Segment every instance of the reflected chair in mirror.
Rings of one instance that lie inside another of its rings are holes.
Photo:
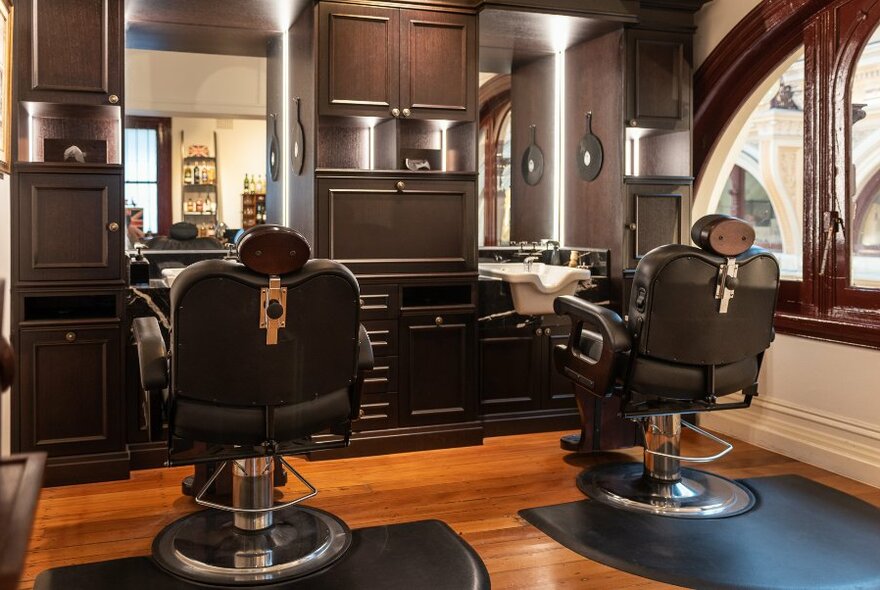
[[[310,246],[300,234],[282,226],[260,225],[242,235],[237,244],[237,258],[206,260],[193,264],[180,273],[171,290],[172,331],[168,355],[155,317],[136,318],[132,329],[138,350],[142,386],[148,394],[150,434],[161,437],[163,413],[167,418],[168,466],[214,462],[220,465],[196,496],[196,502],[209,508],[173,522],[153,542],[153,558],[166,572],[207,584],[232,585],[263,584],[307,575],[327,567],[344,554],[351,542],[351,532],[344,522],[331,514],[300,504],[318,493],[283,457],[348,445],[352,420],[358,416],[364,371],[373,367],[371,344],[359,320],[359,284],[348,269],[330,260],[309,260]],[[301,497],[276,504],[273,495],[273,475],[276,459],[298,479],[305,491]],[[232,505],[206,499],[206,491],[225,468],[232,471]]]
[[[644,463],[608,464],[582,472],[577,479],[578,487],[590,498],[625,509],[686,518],[728,517],[748,510],[755,504],[752,492],[734,481],[703,471],[680,466],[682,462],[707,463],[730,452],[733,446],[682,419],[681,415],[748,407],[757,390],[757,381],[764,353],[774,338],[773,320],[779,279],[778,261],[767,251],[753,246],[756,232],[746,222],[729,216],[711,215],[698,220],[690,235],[697,246],[665,245],[648,252],[637,264],[626,321],[613,311],[570,296],[555,299],[555,313],[572,317],[572,330],[567,344],[557,346],[553,353],[557,370],[574,383],[580,406],[587,407],[597,397],[621,396],[621,415],[640,424],[644,435]],[[719,453],[704,457],[681,455],[681,426],[690,428],[721,446]]]

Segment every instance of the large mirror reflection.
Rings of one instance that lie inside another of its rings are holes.
[[[125,52],[126,112],[123,136],[125,176],[126,248],[142,245],[149,252],[172,250],[220,250],[242,229],[267,221],[266,203],[267,181],[267,56],[280,35],[276,3],[257,1],[244,11],[239,2],[225,2],[211,10],[211,22],[193,21],[194,12],[174,3],[129,0],[126,11],[126,48]]]

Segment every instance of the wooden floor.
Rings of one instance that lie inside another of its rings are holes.
[[[445,520],[474,547],[487,565],[494,590],[517,589],[583,588],[598,589],[671,588],[670,586],[624,573],[588,560],[562,547],[517,516],[519,509],[582,499],[574,483],[576,474],[587,465],[628,457],[618,453],[593,456],[569,455],[559,449],[557,432],[486,439],[484,446],[310,463],[299,460],[294,465],[320,489],[319,495],[308,503],[340,515],[352,528],[433,518]],[[129,481],[52,488],[43,490],[21,587],[31,588],[37,574],[49,567],[149,554],[151,540],[162,527],[196,508],[191,499],[180,495],[180,480],[190,472],[185,468],[136,471]],[[836,488],[880,506],[880,490],[740,442],[732,454],[712,465],[712,471],[734,478],[796,473]],[[709,445],[687,437],[685,448],[692,452],[709,451]],[[638,449],[626,454],[638,459]]]

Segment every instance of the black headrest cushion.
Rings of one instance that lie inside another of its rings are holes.
[[[179,222],[172,225],[169,232],[169,237],[173,239],[183,241],[195,239],[198,235],[198,229],[194,224],[187,222]]]
[[[698,247],[715,254],[727,257],[735,257],[751,248],[755,240],[755,233],[754,228],[744,220],[728,215],[716,214],[702,217],[693,225],[691,232],[691,238]]]
[[[239,260],[248,268],[259,273],[269,275],[282,275],[297,271],[309,260],[311,252],[309,243],[303,236],[294,230],[284,226],[267,224],[255,226],[240,235],[236,243]]]

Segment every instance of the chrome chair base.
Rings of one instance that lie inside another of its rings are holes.
[[[305,506],[293,506],[275,512],[273,526],[257,531],[246,531],[236,527],[233,512],[210,509],[198,512],[178,520],[166,527],[155,539],[153,545],[153,559],[164,569],[173,575],[208,584],[239,585],[267,584],[308,575],[328,566],[341,557],[351,545],[351,532],[343,521],[326,512]]]
[[[624,463],[607,465],[582,472],[577,479],[578,488],[591,499],[625,510],[679,518],[720,518],[738,515],[750,510],[755,504],[754,494],[747,488],[729,479],[703,471],[686,468],[680,468],[680,478],[676,481],[664,482],[648,477],[645,472],[645,465],[641,463]]]

